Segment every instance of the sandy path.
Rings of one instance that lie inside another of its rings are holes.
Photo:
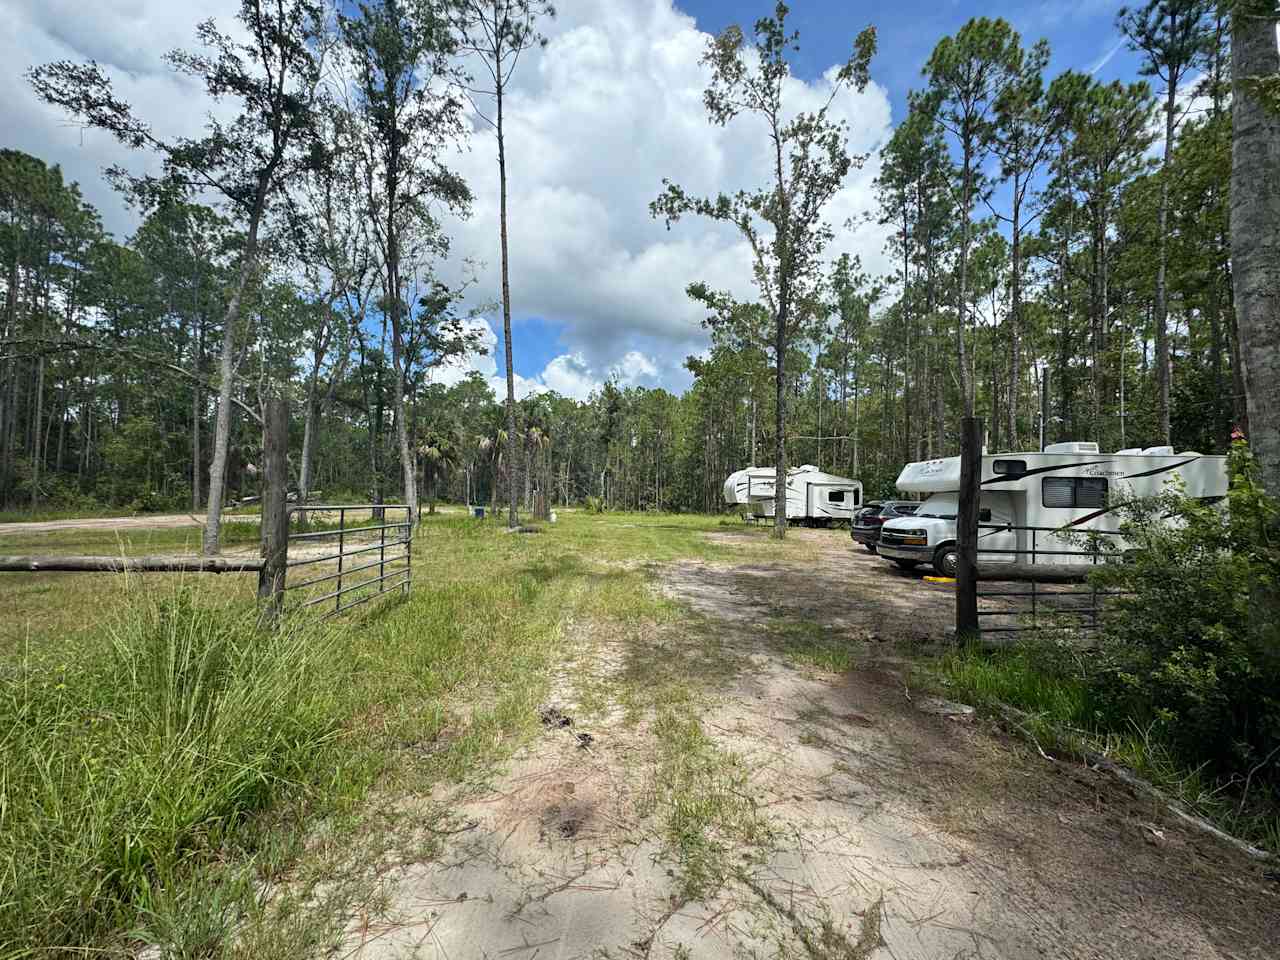
[[[713,637],[658,626],[641,638],[598,640],[559,691],[567,713],[581,681],[646,683],[647,671],[674,670],[705,690],[695,709],[702,729],[743,776],[731,785],[766,827],[758,838],[742,842],[728,829],[711,835],[723,854],[724,879],[698,899],[682,895],[680,861],[648,798],[668,786],[657,780],[651,722],[628,725],[617,703],[597,715],[585,748],[576,737],[582,726],[554,727],[483,788],[445,799],[457,816],[440,857],[393,867],[380,875],[386,910],[351,926],[341,955],[376,960],[387,958],[789,957],[828,960],[979,958],[1273,958],[1280,939],[1280,886],[1256,864],[1165,819],[1161,811],[1098,773],[1071,763],[1051,762],[970,718],[940,717],[911,686],[909,669],[885,640],[936,638],[951,606],[950,593],[930,591],[834,536],[806,533],[821,564],[795,557],[790,563],[741,565],[682,562],[661,569],[661,589],[684,604]],[[801,622],[846,642],[855,653],[855,669],[838,675],[797,665],[778,638]]]
[[[0,536],[7,534],[39,534],[71,530],[100,531],[166,529],[201,526],[205,520],[189,514],[158,514],[140,516],[101,518],[85,518],[49,521],[6,523],[0,524]],[[223,524],[240,522],[257,523],[257,516],[240,517],[229,515],[223,518]]]

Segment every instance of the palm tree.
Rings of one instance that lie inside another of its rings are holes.
[[[429,515],[434,515],[437,501],[438,485],[441,478],[458,464],[458,451],[451,436],[433,430],[428,432],[418,444],[418,455],[422,463],[422,472],[424,483],[428,491]]]

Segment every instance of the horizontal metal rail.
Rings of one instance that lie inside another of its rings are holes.
[[[368,586],[381,583],[397,576],[408,576],[411,572],[409,568],[402,568],[375,578],[368,579],[325,595],[302,602],[299,606],[308,607],[339,598],[344,595]],[[340,605],[338,609],[346,609]]]
[[[403,529],[408,530],[409,525],[406,521],[397,523],[348,528],[340,528],[331,530],[297,533],[289,534],[290,541],[299,540],[305,540],[350,535],[365,532],[375,532],[390,529]]]
[[[376,567],[387,566],[400,561],[407,561],[409,558],[407,553],[401,553],[354,567],[347,568],[342,571],[316,577],[290,585],[290,589],[302,589],[319,583],[328,581]],[[353,589],[361,584],[354,584]]]
[[[362,548],[351,550],[345,550],[340,554],[336,552],[316,557],[305,558],[288,562],[290,568],[320,563],[335,561],[340,557],[349,557],[378,550],[400,545],[407,545],[410,541],[402,538],[384,543],[379,542]]]
[[[289,505],[289,512],[324,512],[358,510],[380,510],[387,511],[391,510],[408,512],[408,505],[400,504],[379,504],[365,503],[367,504],[311,505]]]

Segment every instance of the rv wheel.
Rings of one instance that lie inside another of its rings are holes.
[[[933,565],[936,571],[943,576],[953,578],[957,576],[959,563],[958,548],[953,544],[939,548],[933,560]]]

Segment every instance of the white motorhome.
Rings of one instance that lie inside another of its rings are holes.
[[[983,454],[979,508],[981,563],[1012,561],[1055,563],[1090,562],[1090,558],[1049,551],[1081,551],[1080,534],[1085,530],[1119,531],[1121,518],[1115,509],[1128,501],[1160,494],[1177,477],[1186,496],[1212,501],[1226,497],[1228,480],[1225,457],[1188,452],[1175,454],[1172,447],[1132,448],[1109,454],[1100,453],[1097,443],[1073,442],[1052,444],[1042,452]],[[958,565],[956,521],[960,483],[960,457],[953,457],[907,464],[895,484],[902,492],[929,495],[913,516],[893,519],[883,524],[878,554],[906,569],[929,563],[940,575],[955,576]]]
[[[786,498],[786,515],[789,522],[800,522],[812,525],[827,525],[836,520],[850,520],[862,503],[862,484],[858,481],[824,472],[814,465],[804,465],[788,471]],[[730,475],[724,483],[723,496],[726,502],[746,506],[746,515],[761,519],[774,517],[776,506],[776,471],[771,467],[750,467]]]

